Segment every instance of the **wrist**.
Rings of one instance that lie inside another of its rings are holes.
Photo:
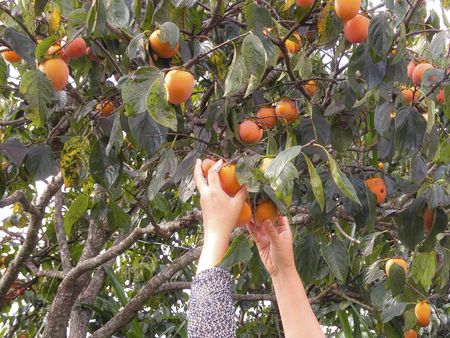
[[[288,266],[290,267],[285,267],[281,269],[279,269],[272,274],[271,275],[272,280],[274,284],[275,285],[279,283],[283,283],[284,285],[287,281],[291,281],[294,279],[298,279],[300,278],[295,266]]]

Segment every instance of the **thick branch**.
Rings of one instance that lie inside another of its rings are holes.
[[[61,174],[58,174],[48,185],[46,189],[34,207],[29,206],[33,212],[24,242],[13,261],[9,265],[5,273],[0,281],[0,299],[4,298],[4,297],[14,281],[16,280],[20,270],[30,256],[37,244],[38,240],[38,232],[41,226],[46,207],[54,195],[60,188],[63,182]]]
[[[19,190],[17,191],[16,191],[10,196],[2,200],[0,200],[0,208],[2,208],[11,205],[15,203],[20,203],[23,209],[31,214],[36,216],[40,214],[40,210],[29,201],[25,195],[24,191]]]
[[[186,267],[199,257],[201,252],[201,246],[189,252],[178,258],[172,263],[168,265],[146,283],[146,285],[140,290],[136,296],[132,298],[126,306],[115,316],[100,329],[95,332],[90,336],[93,338],[110,337],[119,329],[131,321],[138,311],[143,307],[146,302],[152,295],[156,294],[160,286],[167,281],[176,273]]]
[[[67,273],[72,267],[70,259],[70,253],[65,232],[64,228],[62,210],[62,193],[60,189],[55,195],[54,219],[54,223],[55,231],[60,253],[62,266],[63,266],[63,271]]]

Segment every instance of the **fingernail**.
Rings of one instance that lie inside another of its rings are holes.
[[[212,169],[216,172],[218,172],[220,169],[223,162],[224,161],[220,160],[218,161],[217,161],[214,165]]]

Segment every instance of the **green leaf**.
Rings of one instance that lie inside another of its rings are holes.
[[[39,145],[35,145],[30,148],[25,159],[25,166],[28,172],[33,178],[34,182],[35,181],[43,180],[52,175],[56,174],[56,163],[54,159],[52,149],[48,145],[40,144]]]
[[[7,83],[8,73],[8,68],[6,63],[4,59],[2,58],[0,58],[0,85],[4,85]],[[0,92],[1,94],[1,89]]]
[[[167,129],[164,127],[158,124],[146,113],[136,115],[135,117],[128,117],[128,124],[130,132],[127,131],[127,136],[133,143],[138,145],[142,149],[146,151],[148,155],[152,155],[156,153],[160,148],[162,144],[166,141],[166,137]]]
[[[279,153],[266,170],[265,175],[275,181],[280,176],[286,165],[300,154],[302,147],[300,146],[295,146],[290,148]]]
[[[42,59],[44,55],[46,55],[49,48],[58,41],[58,38],[55,36],[50,36],[39,42],[35,50],[35,55],[37,60],[38,60]]]
[[[87,20],[86,24],[87,28],[87,31],[91,33],[94,37],[99,38],[103,35],[106,25],[106,10],[104,1],[100,0],[93,1],[87,16]]]
[[[28,150],[18,139],[14,138],[11,138],[0,144],[0,152],[1,152],[7,155],[11,162],[15,164],[17,166],[21,166],[28,152]]]
[[[410,157],[420,150],[424,140],[426,127],[426,122],[422,115],[413,107],[403,107],[398,110],[395,120],[395,158],[401,158]]]
[[[177,25],[172,22],[166,22],[159,26],[160,30],[159,37],[162,42],[168,42],[171,48],[175,48],[179,40],[179,29]]]
[[[91,175],[96,183],[98,183],[111,192],[115,189],[121,187],[119,186],[122,170],[122,163],[112,156],[107,156],[103,144],[97,140],[92,147],[91,152],[89,158],[89,168]]]
[[[131,220],[129,215],[125,212],[111,199],[108,204],[108,211],[107,216],[108,224],[112,229],[123,228],[127,229],[129,227]]]
[[[248,34],[244,39],[242,44],[241,51],[245,66],[249,74],[250,74],[249,85],[246,92],[245,97],[249,95],[259,84],[263,76],[266,69],[267,61],[267,56],[263,45],[260,39],[256,35],[252,34]]]
[[[89,205],[89,196],[83,193],[76,197],[76,198],[71,204],[68,211],[65,214],[63,220],[65,232],[68,237],[70,237],[71,231],[73,226],[85,213]]]
[[[403,314],[406,307],[407,303],[399,302],[400,303],[395,303],[391,302],[393,303],[386,304],[381,313],[381,319],[383,323],[386,323],[390,321],[395,317],[400,316]]]
[[[333,238],[330,244],[323,247],[323,255],[326,262],[332,272],[339,281],[345,282],[348,273],[349,265],[349,258],[346,247],[345,248],[344,244],[335,238]]]
[[[178,160],[176,155],[172,149],[163,149],[157,166],[154,173],[151,181],[148,187],[148,197],[150,201],[151,201],[169,179],[175,174],[178,164]]]
[[[446,42],[449,38],[449,34],[447,30],[444,30],[439,33],[435,35],[428,48],[428,52],[431,57],[431,63],[436,66],[446,67],[449,64],[444,64],[444,62],[449,62],[447,60]]]
[[[346,196],[351,200],[361,206],[362,206],[360,201],[355,190],[355,189],[349,180],[345,175],[340,169],[335,161],[327,151],[327,154],[330,166],[332,176],[333,180],[338,187],[344,194]]]
[[[255,31],[258,35],[262,34],[263,29],[267,27],[272,27],[272,17],[270,13],[266,7],[252,2],[245,6],[244,12],[248,29]]]
[[[320,257],[319,246],[317,239],[317,236],[313,233],[308,233],[303,235],[294,250],[295,254],[295,260],[298,267],[299,273],[303,281],[307,285],[313,282],[318,266]]]
[[[430,252],[418,253],[414,256],[411,269],[411,273],[416,281],[420,282],[420,283],[426,291],[431,287],[432,283],[432,279],[434,278],[436,271],[436,253],[433,251]]]
[[[68,15],[68,22],[66,27],[67,33],[67,38],[70,39],[82,28],[85,26],[87,20],[87,16],[88,14],[86,10],[82,9],[77,9],[73,11]]]
[[[258,192],[260,188],[260,184],[255,173],[258,162],[261,160],[261,156],[256,154],[257,155],[252,155],[240,158],[237,163],[236,168],[236,175],[237,179],[240,184],[245,184],[249,192]]]
[[[389,16],[386,12],[382,12],[372,19],[369,28],[368,42],[369,48],[369,54],[374,63],[384,60],[390,51],[393,43],[394,33],[392,24],[391,20]]]
[[[129,26],[130,17],[130,13],[128,7],[123,0],[109,0],[109,5],[107,9],[107,19],[110,23],[119,28],[127,29]]]
[[[352,332],[346,311],[341,310],[337,312],[339,320],[343,329],[345,338],[353,338]]]
[[[175,131],[177,130],[177,123],[176,114],[174,109],[172,105],[167,102],[167,95],[164,84],[164,74],[160,73],[158,78],[153,82],[148,91],[146,99],[146,106],[147,110],[152,118],[161,125],[171,129]]]
[[[228,269],[240,262],[248,262],[252,256],[251,245],[248,239],[243,235],[239,235],[234,238],[222,261],[219,265],[220,267]]]
[[[311,161],[307,155],[303,152],[302,152],[307,164],[310,177],[310,182],[313,192],[314,195],[322,211],[324,210],[325,204],[325,200],[322,181],[321,180],[319,175],[318,174],[316,169]]]
[[[36,46],[34,41],[30,39],[30,37],[24,33],[20,32],[15,29],[10,27],[6,27],[3,32],[3,38],[14,51],[18,54],[27,62],[32,66],[35,65],[35,53],[34,53]]]
[[[50,81],[46,77],[43,73],[36,69],[26,72],[23,76],[20,85],[20,90],[21,92],[29,102],[30,115],[29,116],[32,121],[38,126],[43,126],[46,120],[51,116],[52,112],[50,108],[54,94]]]
[[[225,80],[225,89],[224,96],[230,96],[236,93],[241,90],[244,86],[247,80],[247,71],[244,60],[240,55],[239,57],[236,50],[234,54],[233,60],[229,68],[227,76]]]
[[[391,288],[392,296],[396,296],[403,292],[405,285],[406,280],[405,276],[405,272],[402,267],[397,264],[393,264],[390,268],[389,270],[389,274],[388,278],[389,282]]]

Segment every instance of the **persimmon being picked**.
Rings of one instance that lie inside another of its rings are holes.
[[[354,43],[361,43],[367,40],[369,28],[370,20],[366,17],[362,15],[357,15],[350,20],[345,22],[344,27],[344,35],[347,41]]]
[[[233,196],[241,189],[241,186],[237,179],[235,171],[237,165],[233,164],[227,164],[223,166],[222,166],[219,172],[219,176],[222,189],[228,194],[228,195]]]
[[[350,20],[356,16],[361,6],[361,0],[335,0],[335,7],[336,15],[342,20],[346,21]]]
[[[370,178],[365,181],[366,185],[370,191],[376,195],[377,199],[377,204],[379,204],[383,203],[387,196],[387,190],[385,182],[382,178],[376,177],[372,178]]]
[[[83,38],[79,37],[64,46],[64,53],[70,58],[76,59],[80,58],[86,54],[86,50],[87,48],[86,43]]]
[[[304,88],[309,95],[312,96],[315,94],[318,88],[317,84],[315,80],[309,80],[304,86]]]
[[[424,327],[428,326],[430,323],[430,318],[431,314],[430,307],[429,303],[426,301],[419,301],[415,306],[415,314],[418,326]]]
[[[389,259],[386,263],[385,268],[386,275],[389,276],[389,271],[392,266],[392,265],[396,264],[403,268],[406,274],[407,270],[408,272],[408,267],[407,263],[404,259],[400,258],[391,258],[393,259]]]
[[[191,96],[194,88],[195,82],[193,75],[189,72],[181,70],[175,69],[177,70],[172,70],[167,73],[164,80],[167,93],[168,102],[172,104],[180,104],[188,100]]]
[[[413,82],[418,84],[419,85],[421,84],[424,73],[428,70],[434,68],[431,64],[427,63],[421,63],[415,67],[412,73],[412,80]]]
[[[58,44],[54,44],[47,50],[47,54],[54,58],[56,57],[61,59],[62,60],[67,64],[70,60],[70,56],[69,58],[65,53],[63,48]]]
[[[152,51],[156,53],[159,57],[164,58],[171,58],[175,56],[178,52],[179,48],[179,43],[178,41],[174,47],[171,46],[169,42],[163,42],[160,38],[160,30],[158,29],[153,32],[150,36],[149,40]]]
[[[404,338],[417,338],[417,332],[413,329],[409,329],[404,332]]]
[[[252,217],[252,210],[250,204],[246,201],[244,201],[238,220],[236,226],[238,227],[242,227],[249,223],[251,221]]]
[[[425,206],[422,212],[423,219],[424,225],[424,231],[425,233],[429,233],[431,230],[433,224],[435,212],[434,210],[429,208],[426,206]]]
[[[69,76],[69,70],[67,64],[62,60],[58,58],[50,59],[44,61],[39,64],[39,70],[45,74],[50,81],[52,85],[55,90],[60,91],[64,89],[68,82]]]
[[[296,104],[294,101],[287,99],[283,99],[278,102],[275,109],[277,118],[279,120],[289,124],[296,120],[299,114],[299,112]]]
[[[263,130],[254,122],[250,120],[244,120],[243,122],[239,124],[239,136],[242,141],[250,144],[254,144],[260,142],[262,138],[263,132]]]
[[[255,222],[257,225],[261,225],[267,219],[273,222],[274,222],[278,214],[278,210],[275,204],[270,200],[266,200],[257,204],[255,214]]]
[[[315,1],[316,0],[296,0],[296,5],[301,8],[309,8],[313,6]]]
[[[260,108],[256,114],[256,122],[263,127],[269,129],[273,129],[275,125],[277,120],[276,115],[275,108],[271,107],[262,107],[264,108]]]
[[[7,61],[11,63],[16,63],[21,61],[22,59],[15,51],[11,50],[10,51],[6,51],[1,53],[3,58]]]
[[[203,176],[206,177],[208,176],[208,173],[210,169],[216,162],[215,160],[208,158],[207,158],[203,160],[201,165]]]
[[[106,100],[101,103],[97,104],[96,109],[97,113],[98,113],[102,116],[109,116],[114,112],[115,108],[114,104],[112,100]]]

